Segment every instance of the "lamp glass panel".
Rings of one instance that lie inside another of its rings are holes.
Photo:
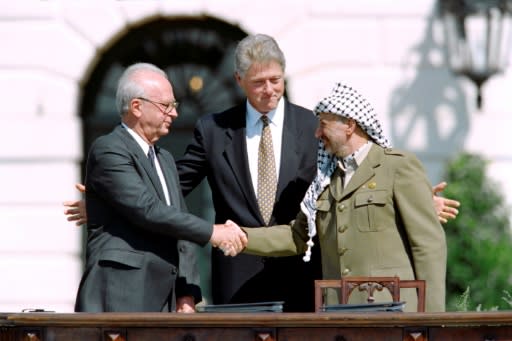
[[[505,68],[512,64],[512,56],[511,52],[512,46],[512,16],[510,14],[503,16],[503,21],[501,39],[502,48],[500,50],[500,54],[499,58],[501,68]]]
[[[463,40],[460,37],[460,30],[458,27],[458,23],[457,18],[451,13],[445,13],[443,19],[444,21],[445,37],[448,50],[448,56],[450,67],[454,70],[461,70],[464,66],[465,45]]]
[[[470,68],[477,73],[483,73],[487,68],[488,63],[487,56],[487,42],[488,30],[487,21],[485,15],[481,13],[479,13],[465,18],[466,41],[468,46],[467,57],[470,64]]]

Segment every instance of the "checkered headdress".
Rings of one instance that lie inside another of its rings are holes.
[[[356,90],[349,86],[341,83],[337,83],[329,96],[321,100],[315,107],[314,112],[317,115],[321,113],[331,113],[355,120],[362,130],[366,132],[373,142],[385,148],[391,147],[388,140],[383,134],[380,122],[377,119],[373,108],[368,101],[359,94]],[[311,248],[314,244],[312,240],[316,233],[316,201],[318,197],[330,183],[330,178],[337,166],[338,159],[335,155],[331,155],[326,152],[323,142],[320,139],[319,143],[317,161],[317,173],[315,178],[306,193],[301,205],[301,209],[307,218],[308,224],[308,233],[309,239],[307,243],[308,248],[303,258],[306,262],[310,260],[311,254]]]

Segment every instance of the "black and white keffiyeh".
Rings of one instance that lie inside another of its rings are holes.
[[[355,120],[360,127],[366,132],[373,142],[385,148],[391,147],[390,143],[383,134],[382,128],[380,123],[376,117],[374,109],[367,100],[360,95],[356,90],[349,86],[341,83],[336,83],[334,88],[329,96],[321,100],[316,106],[314,112],[317,116],[321,113],[331,113]],[[311,255],[311,249],[314,244],[312,240],[316,233],[316,203],[319,196],[330,183],[330,179],[336,168],[339,160],[335,155],[331,155],[325,151],[324,143],[320,140],[319,142],[317,160],[317,173],[313,181],[307,191],[301,205],[301,209],[307,218],[309,239],[307,243],[308,247],[303,259],[306,262],[310,261]]]

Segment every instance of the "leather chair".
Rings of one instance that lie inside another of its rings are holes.
[[[426,285],[424,280],[402,280],[396,277],[344,277],[340,280],[315,280],[315,312],[320,312],[323,305],[324,293],[324,289],[329,288],[337,288],[340,290],[341,304],[347,304],[349,300],[350,295],[356,288],[360,291],[366,291],[367,295],[367,302],[370,303],[374,302],[374,291],[381,291],[385,288],[388,290],[392,297],[393,302],[400,302],[400,289],[405,288],[417,288],[418,300],[417,312],[425,312],[425,297]]]

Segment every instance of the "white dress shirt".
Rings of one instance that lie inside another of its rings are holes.
[[[249,167],[253,186],[255,193],[257,193],[258,183],[258,151],[263,125],[260,119],[261,115],[247,100],[246,129],[246,139]],[[276,109],[267,113],[272,137],[272,142],[275,160],[276,178],[277,182],[279,179],[279,175],[281,155],[282,137],[284,118],[284,99],[281,98]]]
[[[165,179],[158,159],[155,154],[154,162],[156,169],[164,194],[167,205],[170,205],[170,199],[168,190]],[[122,123],[122,125],[128,132],[132,136],[133,136],[136,141],[142,149],[147,157],[150,146],[148,143],[133,130],[126,125],[127,124]]]

